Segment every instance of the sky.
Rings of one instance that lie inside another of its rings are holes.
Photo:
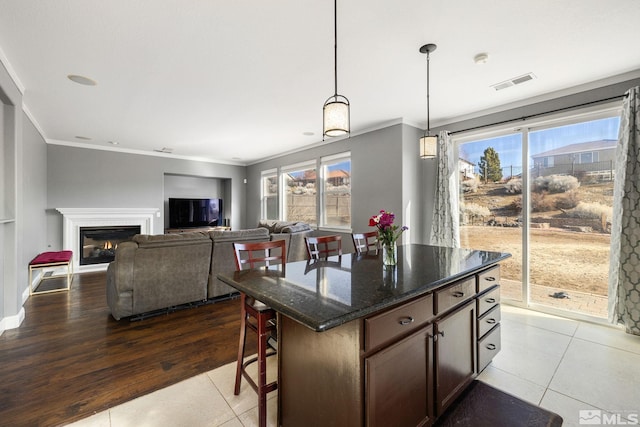
[[[576,143],[608,139],[617,140],[620,123],[620,117],[613,117],[537,131],[529,132],[530,156],[538,153]],[[512,166],[522,168],[522,146],[520,133],[516,133],[505,136],[466,143],[460,146],[460,157],[474,163],[477,171],[477,165],[486,148],[493,147],[499,155],[501,165],[504,169]],[[517,169],[519,174],[522,169]]]

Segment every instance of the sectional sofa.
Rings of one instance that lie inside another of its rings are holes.
[[[267,228],[260,228],[232,231],[189,232],[177,234],[153,235],[135,235],[132,241],[119,244],[114,261],[109,264],[107,272],[107,303],[115,320],[191,303],[217,299],[234,294],[235,290],[217,279],[217,273],[224,271],[235,271],[235,264],[232,243],[246,241],[268,241],[270,237]]]

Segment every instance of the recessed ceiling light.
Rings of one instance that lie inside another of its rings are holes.
[[[230,159],[235,160],[241,160],[241,158],[239,157],[233,157]]]
[[[109,144],[115,145],[119,145],[119,142],[115,141],[108,141]]]
[[[478,53],[474,58],[474,62],[477,64],[483,64],[488,62],[489,57],[487,53]]]
[[[92,138],[84,136],[75,136],[76,139],[88,141],[92,139]]]
[[[312,136],[316,134],[313,132],[307,131],[302,133],[304,134],[302,135],[307,136]]]
[[[93,86],[97,85],[97,82],[94,80],[84,76],[71,74],[67,76],[68,79],[74,82],[82,85]]]

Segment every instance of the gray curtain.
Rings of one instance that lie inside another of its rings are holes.
[[[458,189],[457,168],[458,157],[451,142],[449,134],[445,131],[441,131],[438,136],[436,184],[434,209],[432,220],[432,227],[430,237],[430,244],[439,246],[454,247],[460,247],[459,226]]]
[[[626,93],[618,143],[616,151],[616,173],[614,185],[614,200],[611,239],[611,252],[609,276],[609,320],[613,323],[622,323],[628,333],[640,335],[640,87],[634,87]]]

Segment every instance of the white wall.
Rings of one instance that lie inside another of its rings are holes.
[[[97,208],[104,207],[155,208],[160,210],[162,216],[155,221],[153,234],[162,234],[164,230],[164,184],[166,175],[178,175],[231,181],[230,195],[225,195],[225,209],[230,209],[232,227],[243,228],[245,221],[245,167],[184,160],[153,156],[148,156],[55,145],[48,145],[47,165],[48,175],[48,230],[47,243],[55,250],[62,249],[62,216],[54,209],[59,208]]]
[[[351,151],[352,185],[352,228],[354,232],[371,231],[367,220],[382,209],[395,212],[399,225],[403,220],[403,135],[406,125],[397,124],[386,128],[324,144],[313,146],[306,150],[278,157],[274,159],[252,165],[247,168],[247,217],[249,226],[256,226],[260,218],[260,175],[262,171],[306,161],[319,159],[324,156]]]

